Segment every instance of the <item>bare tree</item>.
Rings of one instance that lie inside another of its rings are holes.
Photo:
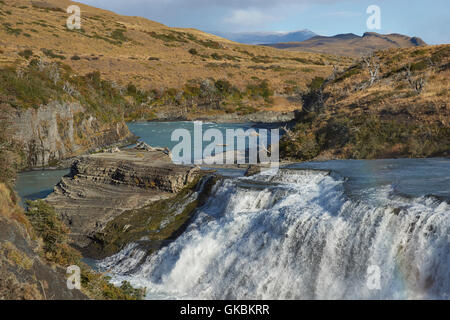
[[[336,78],[339,72],[339,68],[335,65],[333,65],[333,69],[332,73],[329,77],[328,80],[334,81]]]
[[[38,68],[40,72],[44,71],[47,65],[47,63],[42,59],[44,58],[40,57],[37,64]]]
[[[67,81],[63,84],[63,90],[68,94],[75,97],[77,97],[81,94]]]
[[[435,67],[436,66],[436,62],[435,64],[432,59],[429,57],[428,56],[427,60],[429,64],[431,67]]]
[[[52,63],[49,67],[48,69],[48,73],[51,80],[53,81],[54,85],[55,85],[59,82],[60,78],[60,74],[59,69],[56,63]]]
[[[406,78],[412,88],[413,89],[417,92],[416,93],[420,95],[422,92],[425,86],[426,82],[424,78],[422,77],[420,77],[416,79],[413,78],[411,70],[411,66],[410,64],[405,67],[406,74]]]
[[[370,82],[369,86],[372,86],[378,79],[380,68],[381,68],[380,63],[377,57],[376,57],[373,53],[368,56],[363,57],[362,59],[370,74]]]
[[[23,79],[25,74],[25,72],[22,68],[18,68],[16,71],[16,74],[19,79]]]
[[[287,126],[285,126],[281,128],[285,131],[285,135],[290,141],[295,140],[296,135],[295,134],[292,130],[288,129]]]

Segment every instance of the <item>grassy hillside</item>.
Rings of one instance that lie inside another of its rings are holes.
[[[357,58],[368,54],[374,51],[396,48],[404,48],[422,46],[427,44],[422,39],[399,34],[380,34],[372,32],[367,32],[361,37],[354,34],[342,34],[330,37],[321,36],[317,36],[302,42],[281,43],[273,45],[267,45],[275,48],[286,49],[292,51],[297,51],[321,53],[329,53]]]
[[[338,159],[351,158],[364,159],[398,157],[450,156],[450,112],[449,107],[450,45],[425,47],[402,49],[394,49],[378,52],[372,57],[359,62],[342,72],[338,72],[326,79],[317,78],[310,87],[308,94],[303,95],[303,110],[293,130],[288,132],[282,144],[282,152],[285,157],[304,160],[319,159]]]
[[[187,108],[205,103],[202,99],[189,104],[192,93],[192,86],[199,88],[202,82],[209,78],[213,82],[224,80],[233,87],[233,93],[226,92],[226,105],[232,105],[231,112],[248,104],[252,108],[267,110],[294,110],[299,105],[285,97],[297,90],[305,90],[314,77],[326,77],[332,72],[332,65],[348,66],[352,59],[327,55],[284,51],[271,48],[238,44],[194,29],[171,28],[143,18],[122,16],[81,4],[81,30],[68,30],[65,24],[69,15],[64,10],[74,2],[62,0],[31,1],[19,0],[2,0],[0,4],[0,66],[27,65],[31,59],[43,59],[47,61],[62,63],[74,70],[76,75],[85,75],[99,70],[101,78],[107,80],[124,89],[131,105],[149,109],[168,104]],[[249,87],[261,85],[264,81],[273,92],[274,99],[256,98]],[[146,94],[136,97],[134,87]],[[166,98],[155,103],[162,96]],[[126,90],[131,83],[131,91]],[[243,97],[238,99],[237,92]]]

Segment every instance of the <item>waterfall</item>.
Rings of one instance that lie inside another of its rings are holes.
[[[348,196],[344,189],[345,180],[326,171],[300,170],[280,170],[276,176],[258,176],[222,179],[214,186],[210,199],[198,210],[192,223],[180,237],[156,253],[149,255],[136,243],[130,244],[119,253],[102,261],[99,266],[111,272],[115,281],[129,280],[134,286],[147,286],[148,298],[187,299],[450,299],[450,247],[448,238],[450,225],[449,204],[434,197],[407,198],[396,194],[390,185],[369,190],[371,201]],[[374,289],[367,284],[371,276],[376,276],[380,286]],[[380,273],[368,273],[373,268]]]

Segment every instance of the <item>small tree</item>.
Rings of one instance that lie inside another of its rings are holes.
[[[373,53],[368,56],[362,58],[364,64],[367,68],[369,72],[370,76],[370,78],[369,85],[372,86],[378,79],[380,68],[381,68],[379,60]]]
[[[411,70],[411,66],[409,63],[405,68],[405,76],[410,85],[415,92],[419,95],[421,94],[425,86],[426,82],[424,78],[422,77],[420,77],[416,79],[413,78]]]

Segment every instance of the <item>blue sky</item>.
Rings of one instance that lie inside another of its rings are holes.
[[[303,29],[308,29],[322,35],[332,35],[340,33],[355,33],[360,35],[367,30],[366,21],[369,16],[366,12],[367,7],[371,5],[378,5],[381,9],[381,30],[371,30],[381,33],[399,33],[420,37],[430,44],[450,43],[450,0],[430,0],[426,1],[418,0],[344,0],[78,0],[79,2],[127,15],[145,17],[175,27],[191,27],[206,31],[238,32],[243,31],[293,31]]]

